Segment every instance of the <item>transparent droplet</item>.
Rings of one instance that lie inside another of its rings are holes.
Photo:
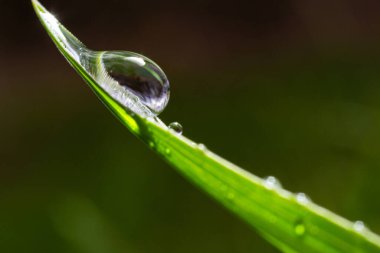
[[[363,221],[356,221],[353,223],[353,227],[355,231],[360,233],[366,230],[366,227]]]
[[[152,148],[156,147],[155,146],[155,143],[152,141],[149,142],[149,147]]]
[[[220,187],[220,190],[224,192],[226,192],[228,189],[229,188],[225,185],[223,183]]]
[[[268,217],[270,222],[273,224],[277,223],[278,219],[279,218],[275,215],[269,215]]]
[[[182,134],[183,130],[183,128],[181,124],[177,122],[173,122],[169,124],[169,128],[178,134]]]
[[[297,236],[303,236],[306,232],[306,227],[303,221],[303,219],[302,221],[301,219],[297,221],[294,226],[294,231]]]
[[[307,204],[312,201],[311,200],[305,193],[297,193],[295,197],[296,197],[297,202],[301,204]]]
[[[207,148],[203,143],[199,143],[197,146],[200,151],[206,151],[207,149]]]
[[[276,188],[280,188],[282,187],[280,182],[276,177],[272,176],[269,176],[265,178],[265,182],[264,183],[267,188],[271,189]]]
[[[141,55],[135,53],[123,51],[106,51],[104,52],[94,52],[91,54],[86,54],[87,59],[83,60],[89,62],[84,66],[89,66],[88,70],[109,94],[119,102],[134,111],[134,104],[140,102],[150,109],[155,116],[164,110],[168,102],[170,94],[170,89],[169,82],[166,76],[159,66],[149,59]]]
[[[165,148],[165,153],[168,157],[169,156],[171,155],[171,151],[170,148]]]
[[[233,200],[235,196],[236,195],[232,192],[229,192],[227,195],[227,199],[229,200]]]

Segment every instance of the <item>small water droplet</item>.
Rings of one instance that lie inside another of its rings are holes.
[[[225,192],[229,189],[228,188],[227,186],[223,184],[223,185],[220,186],[221,191]]]
[[[365,229],[366,231],[366,227],[363,221],[355,221],[353,224],[353,228],[355,231],[360,233],[364,231]]]
[[[207,149],[207,148],[203,143],[199,143],[197,146],[200,151],[206,151]]]
[[[183,130],[183,128],[181,124],[177,122],[173,122],[169,124],[169,128],[178,134],[182,134]]]
[[[227,195],[227,199],[231,200],[234,199],[235,196],[233,192],[229,192]]]
[[[155,143],[152,141],[149,142],[149,147],[152,148],[156,147],[155,146]]]
[[[171,155],[171,151],[170,148],[165,148],[165,153],[168,157],[169,156]]]
[[[304,193],[297,193],[295,197],[296,197],[297,202],[301,204],[307,204],[312,200]]]
[[[306,227],[303,221],[302,220],[298,220],[295,224],[294,227],[294,231],[297,236],[303,236],[306,232]]]
[[[276,188],[280,188],[282,187],[280,182],[276,177],[272,176],[269,176],[265,178],[265,182],[264,183],[267,188],[271,189]]]
[[[279,218],[275,215],[272,215],[268,216],[270,222],[273,224],[277,223],[278,219]]]

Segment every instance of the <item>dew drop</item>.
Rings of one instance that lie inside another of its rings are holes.
[[[149,147],[152,148],[156,147],[155,146],[155,143],[152,141],[149,142]]]
[[[360,233],[364,231],[365,229],[366,231],[366,227],[363,221],[355,221],[353,224],[353,228],[355,231]]]
[[[207,148],[203,143],[199,143],[197,146],[199,150],[204,152],[205,150],[206,152]]]
[[[282,187],[280,182],[276,177],[272,176],[269,176],[265,178],[265,183],[264,181],[265,186],[269,189],[280,188]]]
[[[297,202],[301,204],[307,204],[312,201],[311,200],[305,193],[297,193],[295,197],[296,197]]]
[[[294,231],[297,236],[303,236],[306,232],[306,227],[303,221],[302,220],[298,220],[295,224],[294,227]]]
[[[229,192],[227,195],[227,199],[229,200],[233,200],[235,196],[236,195],[232,192]]]
[[[225,185],[223,183],[220,187],[220,189],[222,192],[226,192],[228,189],[229,188]]]
[[[146,57],[133,52],[123,51],[103,51],[99,52],[87,49],[81,54],[80,63],[94,78],[97,82],[109,95],[131,111],[144,116],[153,117],[157,115],[163,111],[167,104],[170,96],[170,87],[168,79],[164,73],[156,63]],[[144,110],[138,105],[139,103],[148,108]]]
[[[119,86],[119,88],[131,93],[139,98],[145,106],[146,105],[156,115],[160,113],[166,107],[169,97],[169,82],[166,76],[159,66],[149,59],[141,55],[132,52],[114,51],[107,51],[100,54],[100,70],[104,70],[104,75],[112,82],[116,82]]]
[[[170,148],[165,148],[165,155],[170,156],[171,154],[171,152]]]
[[[182,134],[183,130],[183,128],[181,124],[177,122],[173,122],[169,124],[169,129],[170,129],[177,133],[178,134]]]

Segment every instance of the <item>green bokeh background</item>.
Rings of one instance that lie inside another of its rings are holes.
[[[307,193],[313,201],[351,220],[362,220],[374,231],[380,234],[380,183],[380,79],[379,44],[380,18],[376,14],[380,9],[378,1],[294,1],[243,2],[204,1],[186,3],[168,2],[88,1],[41,1],[50,9],[86,44],[95,49],[122,49],[139,52],[159,63],[170,79],[172,90],[169,105],[160,117],[166,124],[176,120],[184,126],[184,135],[206,146],[227,159],[261,177],[275,175],[289,191]],[[80,253],[161,252],[278,252],[253,230],[184,179],[133,136],[113,117],[59,54],[37,20],[28,1],[8,1],[1,2],[0,83],[0,252],[76,252]]]

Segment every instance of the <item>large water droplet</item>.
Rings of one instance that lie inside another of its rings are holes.
[[[167,104],[169,99],[170,91],[169,83],[166,76],[159,66],[149,59],[141,55],[135,53],[123,51],[107,51],[103,52],[96,52],[85,55],[86,59],[81,62],[89,62],[83,66],[88,66],[88,71],[92,73],[98,83],[114,98],[133,111],[133,104],[139,101],[146,106],[156,115],[163,111]]]
[[[183,128],[181,124],[177,122],[173,122],[169,124],[169,128],[174,131],[178,134],[182,134],[183,130]]]

